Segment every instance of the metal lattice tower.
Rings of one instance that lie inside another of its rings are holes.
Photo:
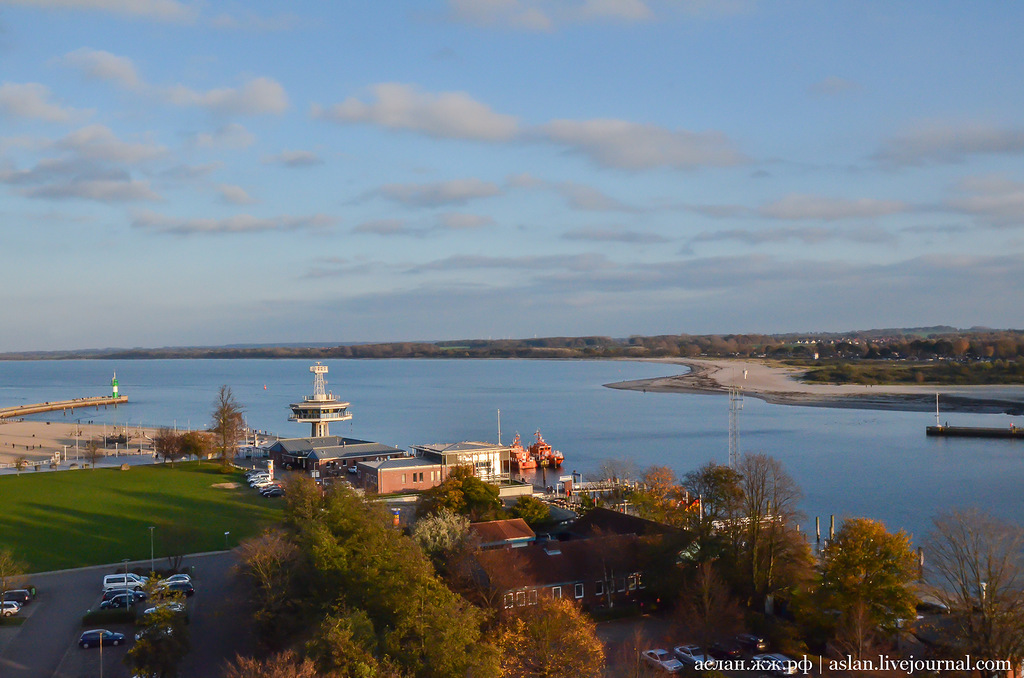
[[[327,400],[326,385],[324,374],[328,371],[327,367],[319,363],[310,367],[310,371],[314,373],[314,390],[312,400]]]
[[[742,391],[733,387],[729,391],[729,467],[735,469],[739,463],[740,447],[738,423],[738,415],[743,406]]]
[[[333,421],[346,421],[351,419],[352,415],[348,410],[349,403],[338,400],[332,394],[326,391],[326,381],[324,376],[328,371],[328,366],[319,363],[309,368],[314,375],[314,395],[304,397],[303,402],[290,404],[292,415],[289,420],[311,424],[311,437],[329,437],[329,423]]]

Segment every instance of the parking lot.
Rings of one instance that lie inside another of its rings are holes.
[[[81,617],[89,609],[96,609],[100,601],[103,575],[116,572],[124,566],[117,564],[35,575],[28,578],[37,589],[37,597],[21,611],[25,621],[21,627],[0,627],[0,677],[14,678],[130,678],[130,673],[123,660],[137,629],[129,624],[108,626],[109,630],[125,633],[127,645],[102,648],[102,674],[100,648],[80,649],[77,642],[82,632]],[[253,642],[243,609],[244,595],[232,570],[235,560],[231,552],[186,556],[184,565],[194,568],[193,578],[196,592],[188,601],[190,624],[191,651],[182,663],[181,674],[193,678],[221,676],[224,660],[237,654],[251,654]]]

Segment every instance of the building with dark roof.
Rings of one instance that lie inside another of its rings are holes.
[[[447,476],[444,468],[435,462],[417,457],[393,457],[391,458],[357,462],[356,467],[356,483],[367,491],[384,494],[407,491],[422,491],[439,485]]]
[[[356,466],[359,462],[376,461],[408,456],[404,450],[379,443],[336,436],[280,439],[269,448],[269,455],[276,465],[282,468],[309,471],[320,471],[323,476],[339,475],[343,473],[356,473]]]
[[[507,483],[510,479],[511,447],[476,441],[465,441],[458,443],[423,445],[416,445],[411,448],[416,456],[435,462],[444,467],[446,476],[450,469],[456,466],[471,466],[474,470],[474,474],[483,481],[495,484]]]

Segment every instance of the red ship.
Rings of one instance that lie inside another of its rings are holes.
[[[561,467],[564,457],[559,451],[555,450],[543,439],[539,430],[535,434],[536,441],[529,447],[529,456],[541,466]]]
[[[532,469],[537,467],[537,462],[522,445],[519,434],[517,433],[511,445],[510,452],[510,456],[512,467],[521,471]]]

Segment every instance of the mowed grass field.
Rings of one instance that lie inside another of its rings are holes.
[[[125,471],[117,469],[89,469],[0,476],[0,547],[13,550],[16,559],[28,565],[30,573],[119,562],[124,558],[149,561],[150,556],[150,526],[156,526],[153,539],[157,567],[167,567],[165,556],[225,549],[225,531],[229,548],[280,519],[283,505],[282,498],[266,499],[248,487],[242,473],[222,474],[214,463],[178,462],[173,468],[165,464],[134,466]],[[223,487],[228,483],[237,483],[237,487]]]

